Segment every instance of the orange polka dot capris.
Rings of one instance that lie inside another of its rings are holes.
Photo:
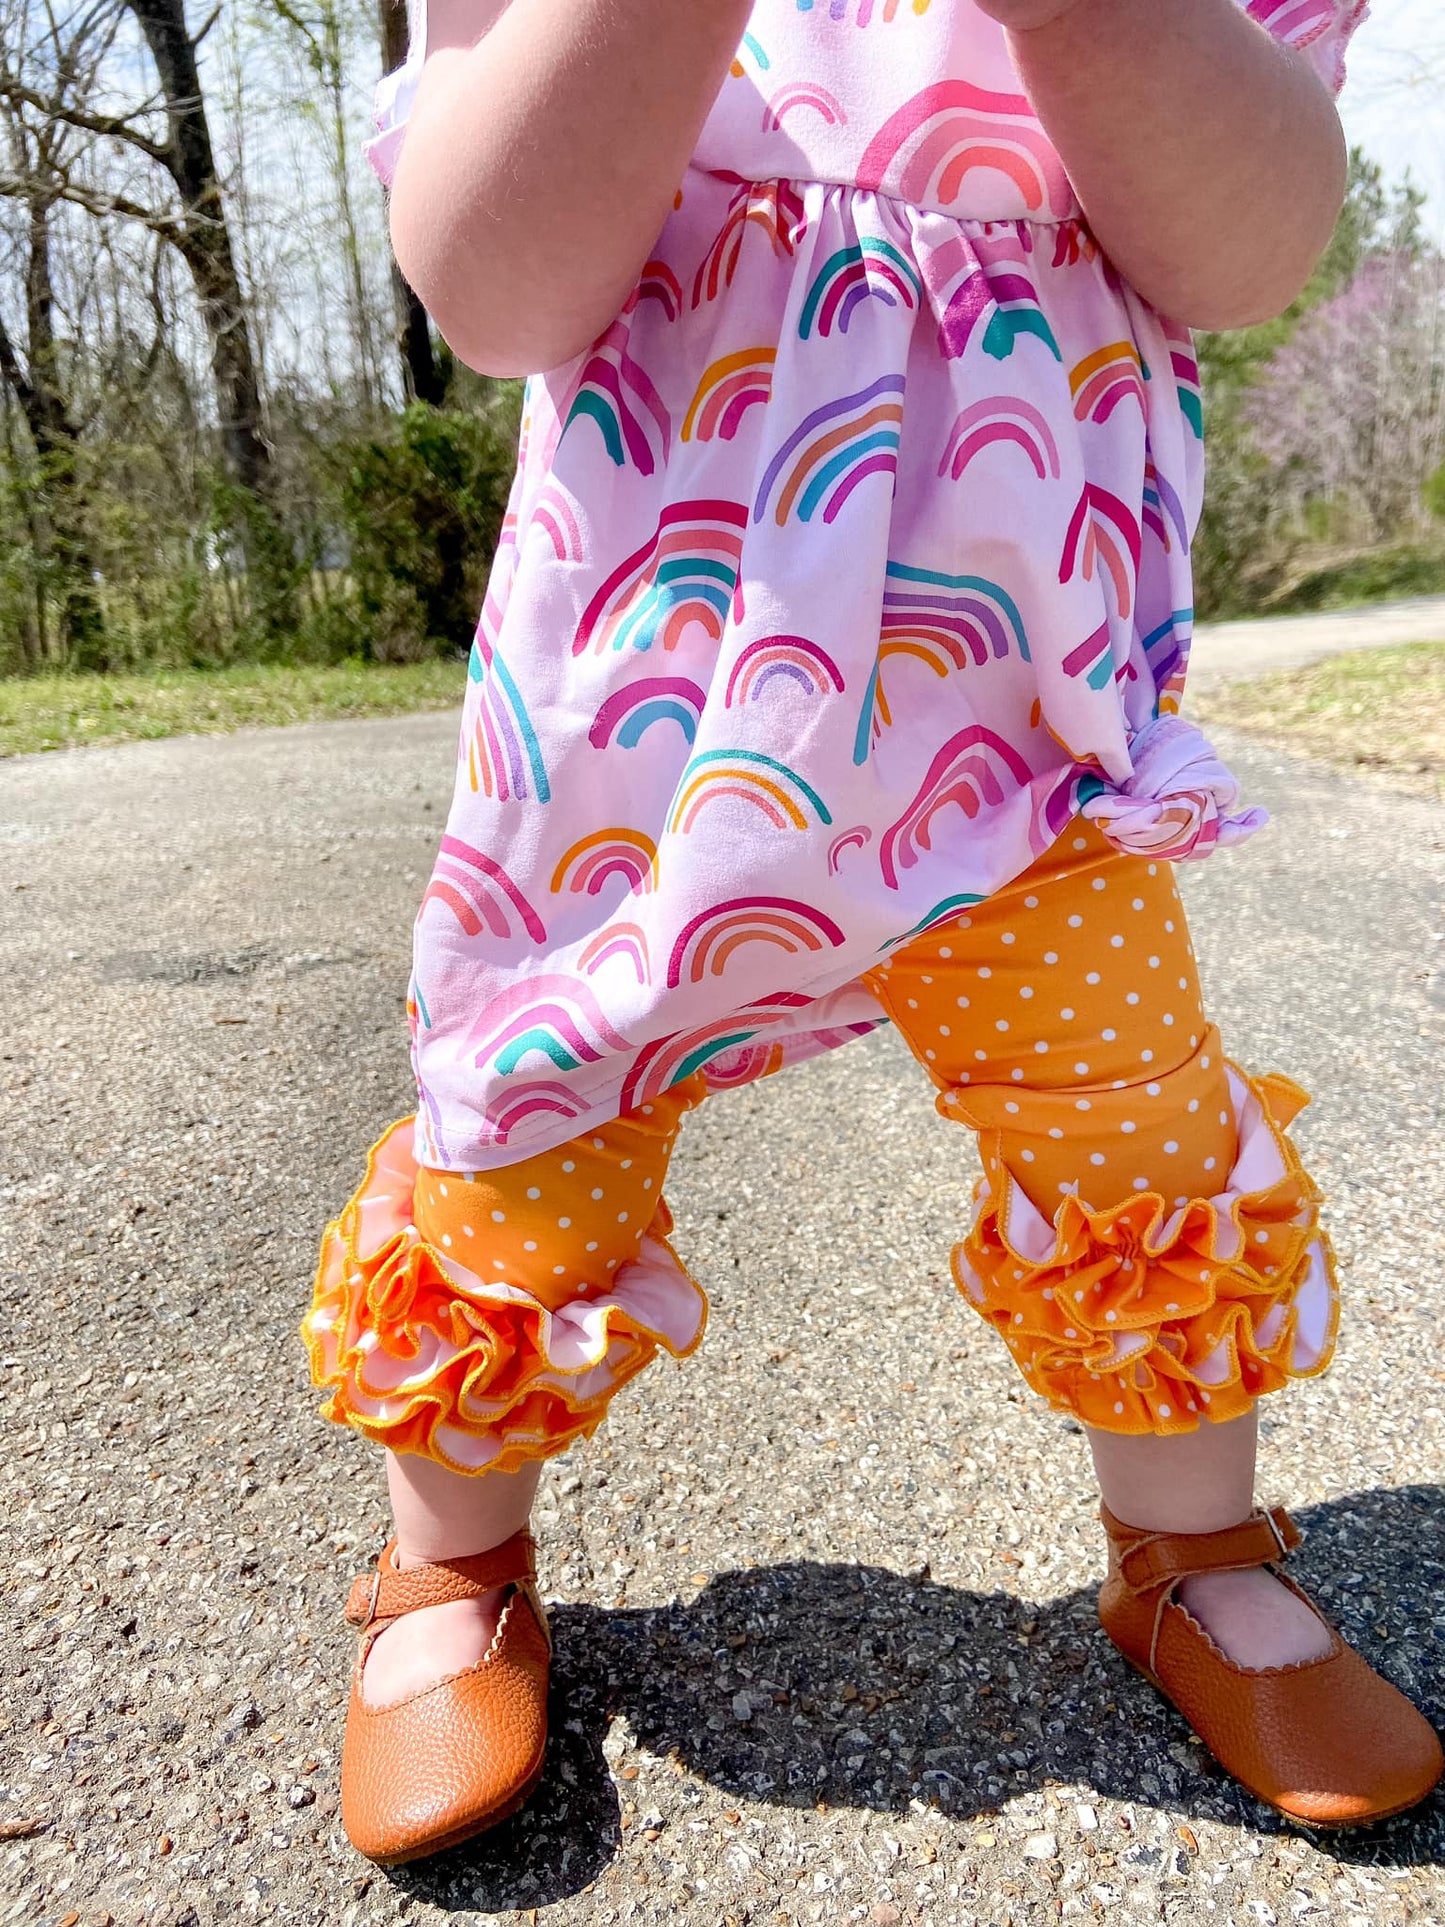
[[[953,1250],[957,1288],[1006,1343],[1025,1378],[1056,1407],[1103,1431],[1165,1434],[1243,1415],[1260,1394],[1325,1369],[1333,1349],[1338,1296],[1316,1190],[1285,1131],[1306,1097],[1284,1078],[1253,1079],[1228,1061],[1201,1002],[1195,960],[1171,865],[1120,853],[1082,821],[1006,891],[895,951],[866,981],[936,1087],[938,1110],[975,1131],[983,1164],[971,1227]],[[326,1232],[312,1305],[302,1327],[315,1383],[328,1389],[327,1415],[394,1449],[422,1453],[463,1472],[516,1468],[596,1429],[614,1392],[662,1349],[683,1357],[701,1342],[707,1302],[672,1250],[663,1183],[682,1118],[704,1095],[697,1073],[638,1110],[528,1161],[478,1175],[417,1169],[406,1119],[375,1147],[362,1188]]]

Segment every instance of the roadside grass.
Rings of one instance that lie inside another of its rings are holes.
[[[65,675],[0,679],[0,757],[86,745],[109,744],[188,733],[219,734],[242,728],[459,707],[465,688],[466,669],[460,660],[435,660],[413,665],[380,665],[359,661],[322,665],[243,665],[213,670],[180,670],[120,675]]]
[[[1190,698],[1187,711],[1203,722],[1220,722],[1276,744],[1388,779],[1393,785],[1445,801],[1445,643],[1431,642],[1347,653],[1305,668],[1202,691]]]

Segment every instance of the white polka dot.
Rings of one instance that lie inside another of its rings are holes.
[[[1011,1079],[1014,1081],[1023,1081],[1024,1074],[1021,1068],[1016,1068],[1011,1071]]]
[[[564,1173],[572,1173],[575,1169],[575,1162],[571,1160],[562,1162],[561,1169]]]
[[[1024,1321],[1022,1312],[1016,1312],[1014,1315],[1014,1324],[1022,1324]]]
[[[1148,960],[1149,968],[1156,969],[1160,967],[1160,959],[1156,956],[1151,956]]]
[[[1106,1322],[1116,1322],[1118,1315],[1116,1310],[1111,1309],[1105,1313]]]
[[[1140,1001],[1139,994],[1131,992],[1126,995],[1126,1003],[1132,1006],[1137,1006]]]
[[[1020,998],[1026,1000],[1031,999],[1034,995],[1034,989],[1029,986],[1021,986],[1019,992]]]
[[[912,1010],[917,1010],[919,1007],[918,1001],[913,999],[907,999],[907,1007]]]
[[[648,1103],[641,1107],[642,1113],[649,1116],[653,1114],[654,1108],[652,1104]]]
[[[1073,850],[1081,852],[1087,848],[1087,839],[1082,837],[1078,837],[1073,840]]]
[[[541,1198],[541,1192],[539,1187],[534,1186],[528,1188],[526,1195],[531,1200],[536,1200]]]
[[[631,1168],[633,1163],[632,1158],[626,1158],[620,1161],[620,1168],[624,1170]]]
[[[988,966],[979,967],[977,974],[982,979],[990,979],[993,973]]]
[[[1120,1129],[1122,1134],[1133,1134],[1137,1128],[1136,1122],[1129,1120],[1121,1122]]]
[[[1044,953],[1043,961],[1047,965],[1055,965],[1058,961],[1058,953],[1051,951]]]
[[[946,1038],[951,1035],[950,1027],[946,1025],[939,1025],[939,1035]]]
[[[1261,1230],[1255,1233],[1255,1242],[1262,1244],[1267,1243],[1269,1239],[1269,1234],[1267,1230]]]
[[[1095,1166],[1103,1166],[1106,1161],[1105,1156],[1101,1153],[1096,1152],[1090,1155],[1090,1163]]]
[[[493,1210],[490,1215],[493,1222],[497,1223],[501,1223],[505,1222],[505,1213],[500,1210]]]
[[[1175,929],[1175,923],[1171,920],[1166,920],[1164,926],[1166,932],[1172,934]]]
[[[1173,1027],[1175,1019],[1172,1013],[1165,1013],[1162,1018],[1162,1022],[1165,1027]]]
[[[444,1182],[439,1185],[440,1196],[445,1197],[449,1196],[448,1187]]]
[[[1201,1057],[1201,1068],[1206,1070],[1210,1068],[1211,1062],[1210,1056],[1206,1054]]]
[[[930,1062],[936,1061],[936,1052],[931,1049],[929,1049],[924,1052],[925,1061]]]
[[[1152,877],[1157,875],[1157,865],[1154,863],[1149,863],[1147,874]]]
[[[1090,1066],[1086,1063],[1079,1062],[1075,1064],[1074,1068],[1075,1074],[1082,1076],[1088,1075],[1090,1071]]]
[[[1106,881],[1102,878],[1095,878],[1092,882],[1092,888],[1096,891],[1103,891],[1106,887]]]
[[[474,1227],[467,1223],[463,1228],[464,1235],[468,1237],[475,1237]]]
[[[1221,1125],[1227,1125],[1229,1121],[1229,1116],[1228,1112],[1222,1111],[1219,1115],[1219,1121]]]
[[[606,1148],[604,1139],[599,1136],[594,1136],[592,1140],[593,1149],[602,1150]]]
[[[1177,1207],[1183,1207],[1187,1205],[1188,1201],[1187,1197],[1183,1196],[1179,1196],[1173,1201]]]
[[[624,1223],[628,1222],[629,1216],[627,1212],[618,1213],[618,1223]]]
[[[595,1252],[598,1248],[598,1241],[589,1241],[585,1247],[588,1252]]]
[[[537,1250],[537,1242],[533,1240],[524,1241],[524,1250],[533,1251]]]
[[[1072,1339],[1077,1337],[1077,1329],[1069,1326],[1065,1329],[1065,1337]]]
[[[1072,1021],[1076,1014],[1074,1008],[1066,1006],[1061,1009],[1060,1016],[1063,1021]]]
[[[1039,1040],[1034,1044],[1034,1049],[1037,1054],[1046,1054],[1049,1048],[1047,1042],[1043,1040]]]
[[[606,1267],[609,1271],[616,1268],[619,1261],[614,1257],[607,1261]]]
[[[1161,1094],[1162,1086],[1156,1082],[1150,1082],[1146,1087],[1147,1093],[1151,1096],[1157,1096]]]
[[[1081,915],[1073,914],[1067,919],[1069,928],[1078,928],[1082,926],[1083,919]]]
[[[494,1259],[494,1268],[500,1271],[504,1271],[505,1267],[504,1261],[500,1259]]]
[[[956,999],[957,1008],[966,1009],[970,1007],[969,1000],[966,996],[961,996]]]
[[[570,1228],[572,1222],[570,1218],[565,1216],[558,1219],[558,1227],[564,1229]]]
[[[1141,1053],[1141,1061],[1147,1063],[1152,1062],[1154,1058],[1154,1053],[1151,1049],[1147,1049]]]
[[[650,1190],[653,1186],[654,1180],[650,1177],[643,1179],[643,1190]]]
[[[1132,908],[1136,911],[1142,911],[1145,907],[1143,899],[1136,898],[1132,902]]]
[[[566,1269],[565,1265],[560,1264],[553,1267],[553,1276],[561,1276],[565,1275]]]
[[[1213,1156],[1204,1161],[1204,1169],[1210,1171],[1215,1170],[1217,1161]]]
[[[1169,1140],[1164,1143],[1163,1148],[1164,1152],[1168,1155],[1173,1155],[1177,1153],[1179,1149],[1178,1141],[1173,1140]]]
[[[1110,1042],[1115,1041],[1118,1033],[1112,1028],[1107,1028],[1102,1031],[1101,1036],[1103,1041]]]
[[[1024,900],[1026,908],[1031,909],[1038,907],[1039,900],[1036,896],[1030,895]]]
[[[977,1049],[974,1054],[976,1061],[986,1061],[987,1053],[981,1049]]]
[[[1092,986],[1096,986],[1101,980],[1099,972],[1089,972],[1086,977],[1086,982]]]
[[[1188,990],[1188,980],[1182,977],[1179,981],[1179,988],[1182,990]]]
[[[1159,1408],[1159,1413],[1162,1418],[1167,1419],[1172,1416],[1172,1411],[1170,1406],[1166,1404],[1161,1404]]]
[[[1010,1026],[1008,1020],[999,1019],[995,1021],[995,1029],[1002,1033],[1009,1031]]]
[[[1032,1150],[1024,1149],[1021,1153],[1022,1161],[1030,1163],[1035,1162],[1035,1154]]]
[[[1062,1129],[1058,1127],[1051,1127],[1048,1133],[1049,1137],[1054,1140],[1062,1140],[1064,1133]]]
[[[594,1201],[598,1201],[602,1199],[604,1195],[604,1190],[600,1187],[594,1187],[591,1192],[591,1197]]]
[[[934,981],[931,975],[925,975],[927,974],[921,976],[920,981],[925,985],[932,985],[933,981]]]
[[[1111,947],[1118,948],[1124,947],[1124,936],[1116,934],[1110,938]]]
[[[1006,932],[1001,934],[1000,940],[1003,945],[1013,945],[1016,941],[1016,937],[1014,933]]]
[[[1137,1177],[1133,1182],[1133,1188],[1137,1190],[1148,1190],[1148,1180],[1143,1177]]]
[[[1114,1407],[1115,1415],[1122,1415],[1125,1409],[1124,1405],[1122,1401],[1116,1401]]]
[[[1020,1106],[1015,1101],[1007,1101],[1004,1108],[1008,1114],[1018,1114],[1020,1110]]]
[[[453,1242],[451,1235],[444,1233],[442,1236],[442,1245],[449,1248]]]
[[[1087,1112],[1091,1110],[1091,1103],[1089,1099],[1080,1098],[1075,1101],[1075,1109],[1083,1112]]]

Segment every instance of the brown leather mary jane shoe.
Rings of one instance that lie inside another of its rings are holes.
[[[1100,1507],[1109,1542],[1110,1571],[1099,1596],[1100,1623],[1116,1646],[1180,1711],[1220,1764],[1249,1791],[1288,1816],[1315,1827],[1356,1826],[1378,1821],[1412,1807],[1433,1789],[1445,1767],[1438,1736],[1413,1705],[1347,1644],[1302,1591],[1278,1569],[1302,1535],[1282,1507],[1256,1512],[1237,1526],[1206,1534],[1149,1533],[1124,1525]],[[1252,1669],[1233,1663],[1174,1595],[1181,1581],[1195,1573],[1268,1566],[1323,1621],[1331,1644],[1323,1657],[1281,1667]]]
[[[508,1817],[520,1807],[540,1779],[547,1734],[546,1708],[551,1642],[546,1612],[536,1588],[533,1540],[525,1529],[482,1554],[397,1570],[394,1539],[382,1550],[376,1571],[354,1580],[345,1617],[360,1629],[342,1754],[341,1811],[345,1831],[358,1851],[382,1865],[399,1865],[463,1843]],[[362,1673],[370,1646],[385,1627],[403,1614],[452,1600],[472,1598],[503,1584],[511,1585],[494,1638],[482,1661],[392,1705],[372,1706],[362,1696]]]

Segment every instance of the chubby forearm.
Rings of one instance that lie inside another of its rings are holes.
[[[552,367],[585,347],[619,311],[663,225],[701,129],[745,27],[750,0],[708,0],[705,6],[679,5],[677,0],[512,0],[476,40],[478,16],[496,13],[486,0],[433,0],[433,34],[392,189],[391,234],[399,264],[457,355],[483,373],[512,376]]]
[[[1006,27],[1020,77],[1073,182],[1093,232],[1121,272],[1150,303],[1188,325],[1212,329],[1245,325],[1276,315],[1297,295],[1329,238],[1345,190],[1345,146],[1333,102],[1305,60],[1270,37],[1228,0],[979,0]]]

